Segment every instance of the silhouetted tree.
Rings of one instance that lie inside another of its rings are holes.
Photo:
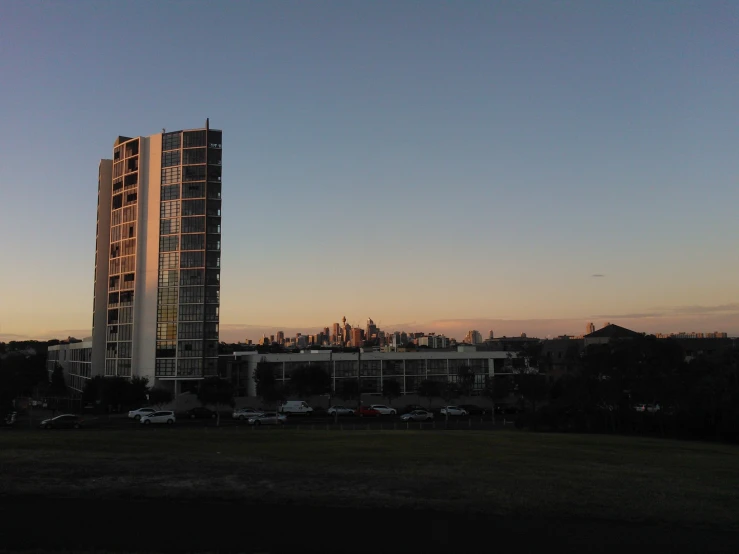
[[[341,384],[338,391],[338,395],[345,401],[351,400],[358,399],[360,394],[359,385],[357,379],[350,378],[352,379],[341,379]]]
[[[220,406],[225,405],[230,406],[234,406],[234,391],[231,383],[223,379],[216,377],[211,377],[201,381],[197,394],[198,400],[204,405],[214,405],[217,416],[217,426],[220,426]]]
[[[284,398],[285,394],[284,388],[278,384],[276,373],[276,368],[275,364],[261,360],[257,365],[253,378],[255,383],[257,396],[261,397],[265,403],[270,404],[278,402]]]
[[[441,384],[440,390],[439,394],[445,402],[445,407],[450,404],[451,400],[458,398],[460,394],[460,389],[457,383],[450,382],[446,382]],[[448,409],[445,409],[445,420],[448,424],[449,413]]]
[[[146,402],[149,391],[148,378],[135,376],[130,379],[125,401],[125,404],[130,407],[143,405]]]
[[[386,379],[383,383],[382,393],[384,397],[386,397],[388,401],[388,404],[392,404],[393,399],[398,398],[401,394],[401,387],[399,382],[395,379]]]
[[[58,397],[65,397],[68,393],[68,388],[65,380],[63,367],[57,363],[52,371],[50,387],[48,392],[51,396]]]
[[[459,386],[462,392],[466,395],[471,395],[474,387],[475,377],[475,373],[469,365],[462,365],[457,368],[457,378]]]
[[[156,406],[160,407],[173,401],[173,393],[168,389],[163,388],[159,387],[154,387],[148,391],[148,399],[150,404]]]
[[[496,377],[488,375],[485,379],[484,387],[482,391],[482,395],[489,399],[491,403],[491,418],[494,423],[495,421],[495,405],[497,401],[507,398],[510,394],[510,379],[506,376]]]
[[[437,381],[427,379],[420,382],[418,392],[419,396],[426,398],[428,400],[429,410],[431,409],[431,400],[436,397],[441,397],[440,383]]]

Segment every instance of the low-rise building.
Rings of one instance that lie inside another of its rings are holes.
[[[63,369],[66,384],[71,390],[81,393],[85,388],[86,384],[92,377],[92,338],[87,338],[80,342],[68,343],[64,343],[49,347],[47,357],[47,368],[50,376],[58,363]]]
[[[505,352],[495,351],[387,352],[365,351],[350,353],[337,353],[330,351],[307,351],[291,354],[262,354],[250,351],[230,354],[222,357],[226,378],[231,380],[240,396],[256,396],[254,374],[259,363],[271,363],[278,382],[282,384],[289,382],[291,374],[296,368],[316,365],[325,369],[330,374],[332,391],[337,392],[342,391],[342,380],[359,379],[362,393],[381,393],[383,380],[394,379],[400,383],[402,394],[416,393],[421,382],[427,379],[443,382],[457,382],[459,370],[463,365],[469,367],[475,374],[473,392],[482,391],[487,377],[513,373],[512,354]]]

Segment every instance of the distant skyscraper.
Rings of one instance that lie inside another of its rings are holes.
[[[362,330],[359,328],[352,328],[351,331],[351,343],[352,347],[357,347],[362,346],[363,342],[362,337]]]
[[[469,344],[476,345],[482,343],[482,336],[479,331],[475,330],[470,330],[467,334],[464,341]]]
[[[157,134],[132,138],[119,136],[113,146],[113,160],[101,160],[99,168],[95,285],[93,309],[92,375],[146,377],[152,385],[167,387],[179,394],[178,382],[217,375],[221,246],[221,189],[222,131],[211,129],[206,122],[206,128]]]
[[[285,336],[283,331],[278,331],[276,335],[276,342],[280,345],[284,345],[285,341]]]
[[[377,326],[376,326],[371,318],[368,318],[367,323],[365,335],[367,340],[371,340],[373,336],[377,335]]]
[[[494,334],[493,330],[490,330],[489,333],[489,340],[493,340],[494,338]]]
[[[586,326],[586,334],[590,334],[594,332],[595,332],[595,326],[593,322],[588,322]]]

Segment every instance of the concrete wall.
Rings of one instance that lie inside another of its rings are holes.
[[[162,138],[161,134],[140,138],[139,171],[139,191],[137,241],[137,278],[135,286],[132,375],[148,378],[151,384],[155,385],[155,373],[157,309],[160,209],[161,157]]]
[[[104,375],[107,322],[108,288],[110,236],[111,203],[112,193],[112,160],[101,160],[99,165],[98,188],[97,228],[95,281],[94,287],[93,328],[92,376]]]

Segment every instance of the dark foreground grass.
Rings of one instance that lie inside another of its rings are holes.
[[[342,432],[230,429],[169,429],[118,431],[46,432],[16,431],[0,433],[0,498],[57,497],[91,499],[147,499],[240,501],[310,507],[412,508],[447,512],[534,517],[587,518],[618,522],[642,522],[728,530],[739,530],[739,449],[732,446],[622,437],[500,432]]]

